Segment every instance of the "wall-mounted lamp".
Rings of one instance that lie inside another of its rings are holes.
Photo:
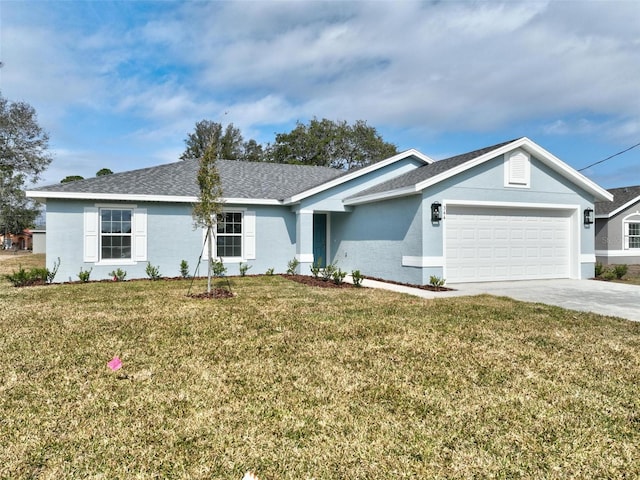
[[[442,220],[442,206],[439,202],[435,202],[431,204],[431,218],[432,222],[438,222]]]
[[[594,223],[594,217],[593,219],[594,210],[590,208],[586,208],[584,211],[584,225],[590,225]]]

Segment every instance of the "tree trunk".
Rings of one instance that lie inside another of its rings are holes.
[[[207,293],[210,294],[212,285],[211,284],[214,257],[213,259],[213,229],[210,224],[207,228],[208,248],[208,263],[207,286]]]

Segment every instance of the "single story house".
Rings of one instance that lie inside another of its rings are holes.
[[[348,272],[356,269],[369,276],[414,284],[428,284],[431,276],[447,279],[447,283],[558,278],[592,278],[595,262],[593,211],[595,201],[611,201],[612,195],[526,137],[438,161],[412,149],[363,168],[348,172],[322,167],[218,160],[224,198],[224,215],[217,227],[216,255],[222,258],[230,274],[237,274],[240,262],[248,263],[255,275],[271,268],[284,273],[290,260],[298,259],[300,273],[309,274],[312,264],[329,262]],[[61,258],[57,281],[77,280],[80,269],[93,269],[92,279],[109,278],[111,271],[119,267],[127,272],[127,278],[145,278],[147,262],[159,267],[161,275],[177,277],[182,259],[193,268],[203,252],[204,231],[194,228],[191,212],[198,195],[196,180],[198,162],[190,160],[34,189],[27,192],[28,197],[46,202],[47,266]]]
[[[640,186],[629,186],[620,188],[610,189],[609,193],[613,195],[613,202],[597,201],[595,207],[596,259],[603,264],[640,264]]]

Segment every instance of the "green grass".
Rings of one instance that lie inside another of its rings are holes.
[[[186,298],[188,282],[174,281],[73,284],[17,289],[0,280],[0,478],[153,478],[238,479],[250,468],[263,480],[313,478],[638,478],[640,474],[640,324],[490,296],[428,300],[368,289],[317,289],[275,276],[233,278],[235,298],[211,301]],[[42,262],[34,255],[30,259],[0,260],[0,275],[28,261]],[[125,366],[114,374],[105,365],[115,354],[121,357]]]

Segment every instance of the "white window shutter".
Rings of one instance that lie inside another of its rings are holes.
[[[244,258],[247,260],[252,260],[256,258],[256,240],[255,236],[256,222],[256,216],[254,211],[245,211],[243,218],[244,242]]]
[[[133,224],[134,231],[133,234],[133,255],[135,261],[147,261],[147,209],[137,208],[132,212],[134,213]]]
[[[83,258],[83,262],[98,262],[99,258],[98,252],[99,238],[99,216],[97,207],[84,207],[84,235]]]

